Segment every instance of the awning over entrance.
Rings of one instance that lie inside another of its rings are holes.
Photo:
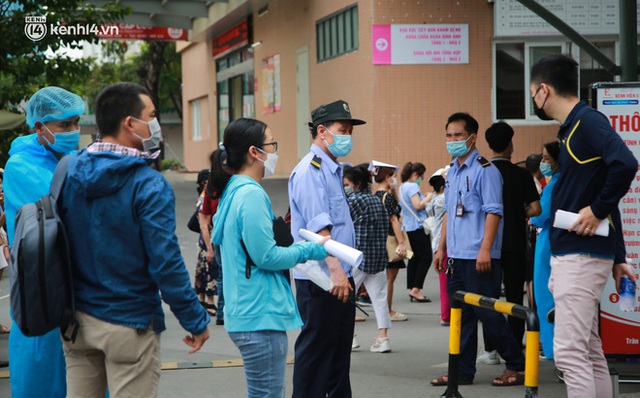
[[[11,130],[16,128],[22,125],[25,121],[25,116],[21,114],[14,113],[2,110],[0,110],[0,131],[5,130]]]
[[[173,28],[192,29],[193,20],[199,17],[208,18],[208,7],[214,3],[227,3],[227,0],[218,1],[208,0],[116,0],[115,2],[131,8],[132,12],[131,15],[125,16],[122,22],[128,24]],[[108,3],[113,3],[113,0],[86,0],[84,3],[102,6]]]

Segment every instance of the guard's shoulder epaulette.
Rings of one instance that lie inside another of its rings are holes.
[[[310,164],[317,169],[320,169],[322,164],[322,160],[319,156],[315,155],[314,156],[311,161]]]
[[[483,167],[487,167],[492,164],[491,163],[491,162],[484,157],[483,156],[479,156],[478,155],[477,160],[480,164]]]

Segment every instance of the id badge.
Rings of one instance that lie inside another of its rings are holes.
[[[458,203],[456,207],[456,217],[462,217],[464,214],[464,207],[462,203]]]

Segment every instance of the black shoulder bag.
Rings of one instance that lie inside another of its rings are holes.
[[[273,225],[274,237],[277,246],[288,247],[294,243],[290,228],[290,221],[286,222],[282,217],[273,218]],[[248,280],[251,276],[251,267],[256,265],[250,257],[242,238],[240,242],[246,257],[246,262],[245,275]],[[289,270],[282,270],[283,274],[285,275],[290,284]]]

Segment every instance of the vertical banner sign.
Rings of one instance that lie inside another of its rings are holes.
[[[640,83],[626,83],[594,83],[592,91],[592,105],[608,117],[613,128],[618,132],[637,159],[640,159]],[[640,354],[640,302],[636,301],[634,312],[625,312],[620,309],[619,297],[612,277],[610,277],[605,287],[601,300],[600,317],[601,317],[600,330],[605,354]],[[622,199],[619,207],[621,213],[623,232],[628,261],[634,273],[640,274],[640,205],[640,175],[636,175],[627,195]]]
[[[263,114],[267,114],[281,111],[281,93],[280,70],[280,55],[276,54],[262,60],[262,80],[263,78],[262,94]]]
[[[372,58],[373,64],[469,64],[469,56],[468,24],[433,24],[405,25],[396,24],[392,25],[372,25]]]

